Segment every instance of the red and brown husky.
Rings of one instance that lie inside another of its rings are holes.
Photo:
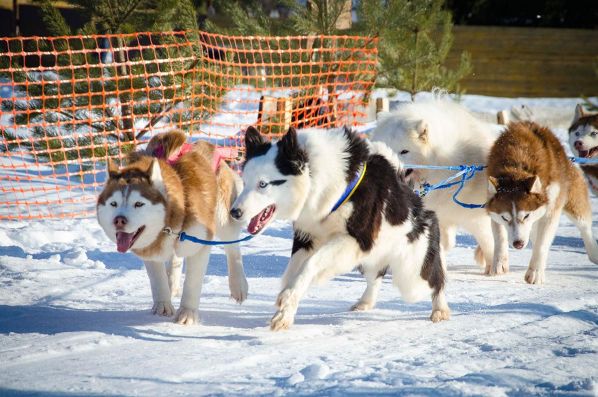
[[[116,245],[118,251],[123,253],[130,250],[143,260],[150,280],[155,314],[169,316],[175,313],[170,297],[176,294],[180,280],[181,264],[179,258],[186,258],[186,274],[180,306],[176,314],[175,321],[182,324],[193,324],[198,322],[198,307],[202,284],[209,258],[210,247],[186,241],[179,241],[175,233],[183,231],[191,235],[210,240],[215,236],[224,240],[235,240],[239,237],[240,225],[232,220],[229,215],[230,208],[242,188],[242,180],[224,163],[214,163],[215,149],[210,143],[200,142],[190,145],[185,143],[185,134],[175,131],[153,137],[145,152],[132,153],[127,160],[128,165],[120,170],[109,161],[108,168],[108,179],[97,203],[97,218],[106,234]],[[229,273],[229,285],[232,297],[240,303],[246,298],[248,289],[238,244],[225,246]]]
[[[525,278],[528,283],[537,284],[543,283],[548,252],[554,238],[562,210],[574,222],[580,231],[589,257],[592,262],[598,263],[598,246],[592,234],[591,210],[587,188],[580,170],[573,165],[566,155],[563,147],[551,131],[532,122],[510,123],[504,133],[497,140],[491,150],[488,161],[488,198],[486,208],[492,220],[492,226],[496,247],[493,264],[492,273],[502,273],[508,271],[508,261],[505,240],[515,249],[523,249],[531,238],[533,245],[533,252]]]
[[[578,104],[575,110],[575,115],[572,124],[569,129],[569,144],[572,151],[575,156],[586,159],[598,159],[598,113],[591,114],[584,112],[583,107]],[[598,196],[598,164],[590,164],[586,165],[581,165],[581,169],[583,170],[589,185],[594,194]]]

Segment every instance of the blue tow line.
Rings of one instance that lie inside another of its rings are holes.
[[[457,173],[438,183],[434,184],[424,183],[421,190],[414,191],[421,197],[423,197],[433,190],[447,189],[459,185],[452,197],[453,201],[457,204],[465,208],[471,209],[484,208],[486,204],[477,204],[465,203],[459,200],[458,197],[466,182],[472,179],[476,173],[481,171],[487,167],[486,166],[476,165],[442,166],[426,165],[404,165],[404,168],[458,171]]]
[[[208,246],[227,245],[234,244],[250,240],[255,236],[253,235],[248,235],[240,239],[234,240],[222,241],[206,240],[198,238],[194,236],[188,234],[183,231],[179,233],[174,232],[171,228],[167,227],[162,230],[165,234],[177,236],[179,241],[188,241],[199,244]]]
[[[431,191],[450,188],[459,185],[452,197],[453,201],[457,204],[465,208],[472,209],[484,208],[486,204],[478,204],[464,203],[457,198],[467,182],[473,178],[477,173],[482,171],[487,167],[483,165],[468,165],[448,166],[426,165],[410,165],[406,164],[403,168],[457,171],[457,173],[436,184],[425,183],[421,186],[421,190],[414,190],[420,197],[424,197]],[[166,227],[162,231],[169,235],[174,235],[178,237],[179,241],[188,241],[199,244],[211,246],[235,244],[247,241],[253,238],[255,235],[248,235],[240,239],[227,241],[217,241],[201,239],[183,232],[177,233]],[[359,184],[365,173],[365,168],[357,175],[333,209],[332,212],[348,199]],[[570,157],[570,160],[581,165],[590,164],[598,164],[598,159],[590,158]]]

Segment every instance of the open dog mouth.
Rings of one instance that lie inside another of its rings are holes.
[[[146,227],[142,226],[136,231],[131,233],[127,233],[122,231],[117,231],[116,234],[117,250],[121,253],[126,253],[132,246],[136,240]]]
[[[588,150],[578,150],[579,157],[584,158],[591,158],[598,154],[598,146],[596,147],[594,147]]]
[[[276,209],[275,205],[270,205],[265,208],[259,213],[250,220],[247,230],[249,234],[255,235],[262,231],[269,222],[272,219]]]

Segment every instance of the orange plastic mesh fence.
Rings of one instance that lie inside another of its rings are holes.
[[[237,147],[242,156],[242,135],[247,125],[257,125],[264,133],[278,135],[290,127],[357,125],[363,117],[363,107],[375,78],[377,42],[374,38],[341,36],[286,37],[236,37],[189,31],[177,32],[89,36],[0,38],[0,94],[2,98],[0,118],[0,219],[26,219],[80,217],[93,215],[96,197],[104,182],[106,157],[121,159],[129,152],[141,148],[153,134],[175,128],[185,130],[192,139],[207,139],[218,145]]]

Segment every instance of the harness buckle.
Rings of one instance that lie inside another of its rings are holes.
[[[166,227],[161,231],[164,233],[170,236],[180,236],[180,233],[177,233],[173,231],[170,227]]]

